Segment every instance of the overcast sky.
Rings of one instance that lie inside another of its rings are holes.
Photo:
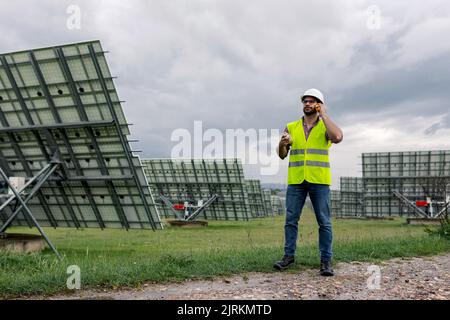
[[[177,1],[173,0],[145,1],[49,1],[4,1],[0,15],[0,53],[98,39],[106,52],[111,72],[118,78],[115,82],[128,122],[135,124],[131,127],[132,137],[141,141],[133,144],[142,157],[169,157],[175,143],[169,139],[176,128],[193,129],[195,119],[203,121],[203,128],[232,129],[283,129],[286,123],[296,120],[301,115],[299,96],[310,87],[319,88],[324,94],[331,118],[344,132],[344,142],[332,146],[331,154],[334,188],[338,187],[340,176],[361,176],[360,157],[361,152],[386,151],[432,150],[450,149],[450,2],[446,1],[233,1]],[[284,182],[287,174],[287,159],[275,175],[261,176],[257,166],[245,166],[247,176],[260,179],[264,182]],[[80,29],[68,29],[67,22],[72,15],[66,11],[71,4],[81,9]]]

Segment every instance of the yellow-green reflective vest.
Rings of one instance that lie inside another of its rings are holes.
[[[303,118],[299,120],[287,124],[287,128],[293,141],[291,147],[289,157],[288,180],[288,184],[300,184],[305,180],[311,183],[331,185],[331,174],[329,158],[329,149],[331,145],[331,141],[326,139],[326,128],[321,118],[316,126],[312,129],[307,140],[306,139],[303,127]]]

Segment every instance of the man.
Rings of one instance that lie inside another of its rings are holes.
[[[283,259],[275,263],[274,267],[279,270],[287,269],[294,261],[298,231],[298,222],[308,193],[312,203],[319,228],[319,245],[321,261],[320,268],[320,274],[324,276],[334,276],[331,265],[332,253],[332,229],[329,204],[329,200],[331,180],[331,175],[328,150],[332,143],[340,143],[343,138],[342,130],[333,123],[327,114],[323,95],[318,89],[308,89],[301,98],[304,116],[298,120],[287,124],[278,146],[279,158],[284,159],[289,151],[288,185],[286,197],[285,243]]]

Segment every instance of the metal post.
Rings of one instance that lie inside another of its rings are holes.
[[[184,220],[188,221],[192,221],[204,210],[215,201],[218,197],[218,196],[219,195],[215,194],[209,199],[201,206],[195,211],[187,218]]]
[[[18,213],[20,208],[23,207],[41,234],[45,239],[47,243],[51,248],[57,256],[59,260],[62,260],[62,258],[39,224],[27,206],[25,202],[21,197],[17,190],[10,183],[8,178],[1,168],[0,169],[0,173],[1,175],[5,180],[19,202],[20,202],[21,206],[16,212]],[[50,173],[45,177],[49,178],[47,177],[56,169],[57,165],[58,164],[54,164],[54,166],[50,171]],[[40,187],[45,180],[42,180],[38,182],[39,186]],[[26,198],[31,198],[30,196]],[[36,190],[38,189],[37,187]]]
[[[440,217],[443,213],[447,211],[447,210],[450,206],[450,202],[446,202],[443,208],[436,214],[435,218],[440,218]]]
[[[28,202],[40,188],[42,185],[54,171],[56,169],[57,165],[58,164],[53,164],[53,167],[45,174],[43,178],[39,180],[37,184],[33,187],[29,195],[25,198],[24,203]],[[13,213],[10,217],[0,229],[0,233],[2,233],[9,225],[20,212],[23,206],[21,204]],[[16,198],[14,196],[13,196],[7,200]],[[21,191],[21,190],[25,188],[25,187],[18,191],[19,195]]]
[[[177,211],[173,209],[173,205],[168,198],[161,194],[161,195],[158,196],[161,198],[161,199],[169,208],[174,214],[177,218],[181,219],[181,218]]]
[[[31,184],[41,175],[52,165],[50,164],[48,164],[35,176],[26,183],[22,188],[17,191],[20,193],[21,193]],[[0,211],[1,211],[16,197],[12,196],[6,200],[0,207]]]
[[[412,209],[417,213],[421,215],[426,218],[429,218],[428,214],[424,212],[415,205],[410,202],[405,196],[398,191],[393,191],[393,194],[401,201],[411,209]]]

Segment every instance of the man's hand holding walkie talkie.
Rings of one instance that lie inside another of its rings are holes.
[[[282,135],[280,143],[283,146],[287,146],[291,144],[292,144],[292,139],[288,132],[284,132]]]

